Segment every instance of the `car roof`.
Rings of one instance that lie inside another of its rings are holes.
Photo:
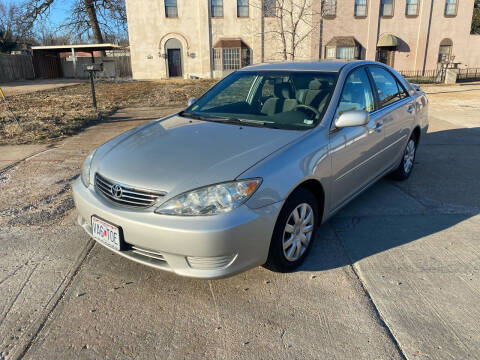
[[[367,64],[373,62],[369,61],[364,61],[354,60],[350,61],[344,60],[321,60],[323,61],[309,62],[294,61],[288,62],[264,63],[256,65],[249,66],[241,69],[240,71],[312,71],[335,72],[340,72],[346,65],[353,64],[358,65],[363,63]]]

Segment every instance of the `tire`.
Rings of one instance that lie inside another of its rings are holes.
[[[415,160],[418,141],[415,135],[413,133],[408,141],[403,154],[401,162],[397,168],[390,175],[391,178],[398,181],[402,181],[408,179],[412,172]]]
[[[310,251],[317,232],[317,226],[319,222],[319,212],[317,200],[313,194],[308,190],[304,188],[299,188],[292,193],[285,203],[277,219],[271,241],[268,258],[265,267],[273,271],[280,272],[291,272],[301,265]],[[298,220],[295,219],[294,211],[297,213]],[[309,220],[311,215],[313,219]],[[284,251],[284,243],[286,247]]]

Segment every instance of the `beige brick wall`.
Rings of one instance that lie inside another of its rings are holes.
[[[354,36],[363,48],[363,59],[375,60],[378,37],[384,33],[393,34],[401,40],[401,45],[395,55],[395,68],[402,70],[421,70],[426,59],[425,69],[436,69],[440,41],[444,38],[450,38],[453,42],[453,52],[455,60],[462,63],[461,67],[480,67],[480,36],[470,35],[469,31],[473,8],[473,0],[459,0],[458,15],[450,18],[444,16],[445,0],[435,0],[434,4],[428,49],[426,45],[430,14],[431,0],[420,0],[419,16],[413,18],[405,16],[406,0],[395,0],[394,18],[378,18],[380,0],[368,0],[368,16],[364,18],[354,18],[354,0],[337,0],[337,16],[333,19],[323,19],[322,32],[319,26],[314,25],[314,31],[298,46],[296,60],[314,60],[319,58],[320,51],[324,57],[325,45],[333,36]],[[164,0],[126,0],[131,50],[133,76],[137,79],[157,79],[167,77],[167,62],[165,58],[165,41],[174,37],[182,43],[182,61],[184,77],[196,76],[207,77],[211,76],[210,57],[210,46],[223,38],[240,38],[252,49],[252,63],[262,62],[262,28],[260,0],[250,0],[249,18],[237,18],[236,0],[224,0],[224,18],[212,18],[212,39],[211,44],[209,38],[208,0],[178,0],[178,18],[165,18]],[[264,61],[282,61],[282,45],[277,33],[278,21],[274,18],[265,18],[264,53]],[[302,36],[309,32],[310,28],[302,22],[297,33]],[[306,18],[308,23],[320,24],[320,16]],[[314,12],[320,12],[320,1],[313,0]]]

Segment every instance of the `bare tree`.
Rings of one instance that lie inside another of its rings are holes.
[[[19,13],[18,8],[14,4],[8,3],[3,2],[5,1],[0,0],[0,52],[9,52],[13,50],[17,47],[17,42],[22,40],[22,35],[19,31],[18,25]]]
[[[71,33],[67,32],[60,32],[52,29],[52,27],[44,25],[43,23],[36,27],[36,35],[39,42],[43,45],[49,46],[50,45],[63,45],[71,43],[73,39]]]
[[[281,47],[280,52],[283,60],[294,60],[297,56],[299,48],[307,41],[314,32],[319,30],[319,26],[317,18],[321,17],[321,13],[315,8],[316,0],[258,0],[251,5],[262,8],[262,12],[267,18],[272,18],[273,26],[269,27],[265,25],[263,35],[271,35],[279,40]]]
[[[64,21],[60,28],[63,31],[67,31],[77,38],[83,38],[85,34],[90,34],[96,43],[103,43],[106,35],[126,33],[126,12],[124,0],[75,0],[73,3],[70,17]],[[38,21],[47,18],[54,3],[62,2],[59,0],[25,0],[22,7],[24,9],[23,18],[23,27],[26,29],[32,29]]]

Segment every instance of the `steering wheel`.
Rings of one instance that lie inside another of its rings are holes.
[[[309,110],[315,114],[315,119],[318,119],[320,116],[320,112],[318,110],[311,106],[302,104],[297,104],[295,107],[295,109],[305,109]]]

